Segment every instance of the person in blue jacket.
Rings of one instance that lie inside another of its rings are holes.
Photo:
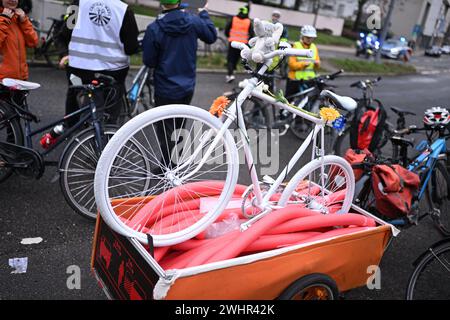
[[[143,41],[143,61],[145,65],[154,70],[154,84],[155,106],[174,104],[190,104],[193,96],[196,82],[196,66],[198,38],[208,44],[214,43],[217,39],[217,31],[207,12],[206,7],[199,10],[199,14],[195,15],[184,11],[179,0],[160,0],[163,10],[156,20],[148,26]],[[165,168],[173,165],[170,155],[170,150],[177,144],[171,138],[173,131],[182,127],[182,119],[178,119],[174,126],[172,119],[158,123],[157,130],[159,141],[168,141],[168,146],[162,155]]]

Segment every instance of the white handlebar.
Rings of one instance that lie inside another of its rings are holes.
[[[313,50],[301,49],[294,49],[290,48],[288,49],[284,49],[276,50],[267,54],[264,55],[265,59],[270,59],[276,56],[294,56],[312,58],[314,57],[314,53]]]
[[[288,49],[281,49],[270,52],[264,55],[264,59],[268,60],[276,56],[294,56],[312,58],[314,57],[314,53],[312,50],[300,49],[286,48]],[[232,47],[240,50],[249,49],[249,48],[246,44],[239,42],[234,41],[230,43]]]
[[[234,41],[231,42],[231,47],[233,47],[233,48],[241,50],[241,51],[249,47],[245,44],[240,42]]]

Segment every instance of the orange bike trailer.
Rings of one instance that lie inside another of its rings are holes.
[[[135,239],[125,237],[112,231],[99,215],[96,226],[91,265],[93,272],[109,299],[202,300],[275,300],[292,284],[299,279],[312,274],[323,274],[334,280],[340,293],[364,286],[372,275],[370,267],[379,265],[382,257],[390,242],[399,232],[395,227],[353,205],[352,212],[370,217],[377,222],[377,228],[309,243],[302,244],[184,269],[164,270],[152,256],[152,249],[144,246]],[[118,209],[126,210],[126,206]]]

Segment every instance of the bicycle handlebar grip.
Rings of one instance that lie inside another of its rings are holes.
[[[331,75],[331,78],[337,77],[339,75],[345,72],[344,71],[343,69],[340,70]]]
[[[285,55],[290,56],[295,56],[302,57],[313,58],[314,57],[314,53],[313,50],[305,49],[294,49],[291,48],[283,50]]]

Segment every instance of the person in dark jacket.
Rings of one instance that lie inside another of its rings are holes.
[[[101,73],[113,77],[117,82],[117,90],[115,102],[107,111],[110,115],[108,122],[112,124],[116,123],[123,105],[122,97],[126,92],[125,83],[129,68],[129,59],[125,56],[130,56],[138,52],[139,48],[138,36],[139,32],[134,14],[131,8],[121,1],[117,0],[102,0],[96,1],[88,0],[93,2],[86,12],[80,12],[79,18],[85,19],[87,23],[80,23],[81,30],[75,30],[78,34],[74,35],[74,30],[69,23],[65,23],[61,36],[67,47],[72,44],[72,49],[68,51],[68,55],[63,58],[60,63],[61,68],[67,67],[67,76],[74,75],[81,78],[83,84],[91,83],[95,78],[95,73]],[[123,13],[123,20],[119,22],[113,19],[101,25],[91,18],[93,6],[97,6],[99,11],[103,7],[113,10],[122,10],[117,13]],[[69,89],[67,93],[66,106],[66,115],[74,112],[79,108],[77,98],[78,91]],[[104,94],[98,94],[95,99],[97,106],[104,106]],[[103,44],[110,41],[117,39],[118,45],[114,49],[109,46],[104,49]],[[104,28],[118,31],[92,32],[87,28],[99,29]],[[67,126],[73,126],[78,121],[74,118],[67,122]],[[75,11],[65,17],[66,21],[71,21]],[[79,5],[81,0],[73,0],[71,5]],[[114,62],[108,58],[119,59],[119,57],[124,58],[119,61]],[[69,78],[69,86],[73,84]],[[81,52],[85,49],[90,51]],[[83,42],[79,42],[81,37]],[[80,10],[85,9],[81,6]],[[86,48],[88,43],[90,47]]]
[[[148,26],[143,41],[143,61],[145,65],[154,70],[154,84],[155,106],[174,104],[190,104],[193,96],[196,82],[196,67],[198,38],[208,44],[214,43],[217,38],[217,31],[205,7],[196,15],[185,12],[180,5],[180,0],[160,0],[163,10],[156,20]],[[175,144],[170,138],[174,130],[181,128],[182,123],[178,122],[173,125],[171,119],[158,124],[157,133],[160,141],[168,141],[169,146],[164,151],[162,156],[166,167],[171,165],[170,153],[166,150],[171,150]]]
[[[202,10],[198,16],[185,12],[181,9],[179,0],[161,0],[163,11],[156,21],[149,25],[146,31],[143,41],[143,61],[145,65],[154,70],[155,96],[155,102],[156,106],[178,103],[190,104],[195,88],[196,78],[197,41],[199,39],[208,44],[214,43],[217,38],[217,31],[206,10]]]

